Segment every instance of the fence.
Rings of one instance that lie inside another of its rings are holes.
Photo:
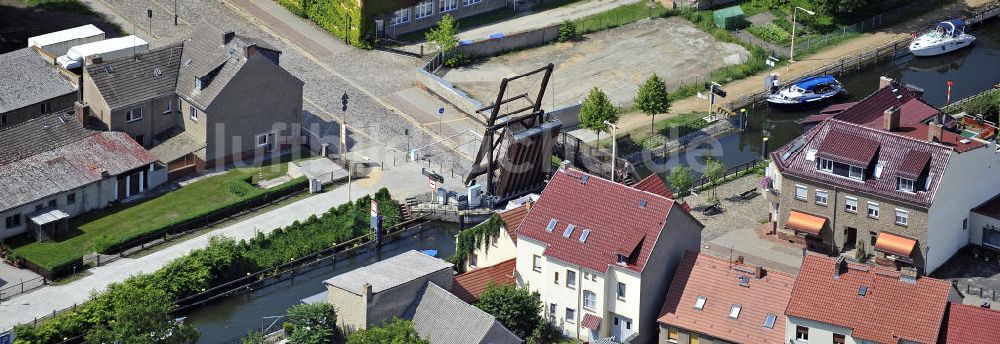
[[[955,113],[963,111],[966,107],[968,105],[975,102],[981,101],[980,99],[984,97],[988,98],[992,97],[998,93],[1000,93],[1000,88],[993,88],[980,93],[965,98],[951,103],[941,108],[942,111],[946,113]]]
[[[627,185],[630,185],[639,180],[639,176],[634,166],[627,160],[622,158],[616,157],[616,171],[618,175],[612,180],[611,164],[605,161],[611,161],[611,154],[606,150],[595,147],[565,132],[561,132],[554,148],[554,154],[564,161],[569,161],[572,165],[582,169],[587,172],[611,180],[620,181]]]
[[[945,2],[941,0],[918,0],[908,4],[892,9],[844,27],[837,31],[822,35],[809,38],[796,42],[796,49],[801,53],[815,51],[837,42],[852,35],[870,32],[876,29],[897,24],[917,15],[923,14],[938,8]]]
[[[723,184],[751,173],[765,166],[767,162],[757,159],[755,159],[749,162],[728,168],[720,179],[717,185],[713,185],[711,180],[704,176],[695,181],[692,185],[692,190],[702,190],[709,187]]]
[[[38,277],[25,281],[23,281],[17,284],[5,287],[0,290],[0,301],[8,300],[12,297],[41,287],[47,284],[49,282],[43,277]]]

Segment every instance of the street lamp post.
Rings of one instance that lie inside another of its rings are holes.
[[[616,148],[616,135],[617,125],[613,124],[606,120],[605,119],[604,124],[612,128],[612,148],[611,171],[611,179],[614,183],[615,179],[615,171],[617,155]]]
[[[796,22],[796,14],[797,10],[802,10],[810,15],[815,15],[815,12],[796,6],[795,6],[793,10],[793,17],[791,39],[790,58],[789,62],[795,62],[794,57],[795,36]]]
[[[178,11],[177,0],[174,0],[174,25],[177,26],[178,24]]]
[[[762,160],[766,160],[767,158],[767,143],[769,139],[769,137],[765,135],[762,139],[762,143],[761,156]]]

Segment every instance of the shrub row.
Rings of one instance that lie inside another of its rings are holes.
[[[754,36],[768,42],[781,46],[788,45],[791,39],[791,34],[787,31],[773,23],[769,23],[759,26],[752,26],[746,29],[748,32]]]
[[[92,295],[91,300],[71,311],[62,313],[36,326],[20,325],[15,328],[18,340],[23,343],[51,343],[83,334],[100,324],[108,323],[113,313],[113,301],[117,291],[127,287],[153,288],[164,291],[173,301],[196,294],[206,289],[244,277],[248,274],[275,267],[299,257],[314,253],[352,239],[370,234],[368,217],[371,197],[365,196],[352,203],[346,203],[331,209],[320,216],[312,216],[302,222],[296,221],[291,225],[276,229],[269,234],[259,233],[249,241],[213,236],[208,246],[196,250],[169,263],[153,273],[135,275],[120,283],[111,283],[105,292]],[[384,187],[374,195],[385,224],[396,224],[400,222],[398,204]]]

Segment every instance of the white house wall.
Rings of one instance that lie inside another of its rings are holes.
[[[949,259],[955,252],[969,243],[971,235],[969,231],[976,228],[962,229],[962,221],[968,217],[971,209],[990,199],[998,193],[996,186],[1000,184],[1000,156],[991,144],[991,146],[960,153],[953,153],[934,197],[934,201],[928,213],[928,242],[924,244],[927,260],[925,273],[929,274]]]
[[[845,344],[863,344],[863,342],[855,340],[851,335],[852,329],[802,318],[786,316],[786,341],[791,344],[824,343],[833,343],[833,333],[845,334]],[[805,326],[809,328],[808,341],[802,341],[796,340],[796,326]],[[851,311],[849,310],[830,310],[833,311]]]
[[[476,256],[477,264],[474,268],[469,264],[471,257],[467,258],[466,265],[466,271],[492,266],[515,257],[515,243],[509,235],[505,225],[500,229],[500,233],[496,239],[491,239],[483,243],[482,246],[474,250],[473,253]],[[495,242],[496,246],[493,245]]]

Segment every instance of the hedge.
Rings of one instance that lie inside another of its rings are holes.
[[[371,196],[365,196],[352,203],[346,203],[333,208],[319,216],[314,215],[302,222],[296,221],[291,225],[276,229],[268,235],[260,233],[252,239],[237,241],[231,238],[213,237],[206,247],[194,250],[150,274],[138,274],[122,282],[110,284],[105,292],[93,295],[91,300],[71,311],[67,311],[37,325],[18,325],[15,329],[19,343],[50,343],[84,334],[90,329],[109,321],[112,314],[110,301],[117,288],[128,287],[149,287],[162,290],[173,300],[178,300],[256,272],[279,266],[293,259],[317,252],[355,238],[370,235],[368,218]],[[398,204],[384,187],[374,195],[385,224],[400,222]]]

